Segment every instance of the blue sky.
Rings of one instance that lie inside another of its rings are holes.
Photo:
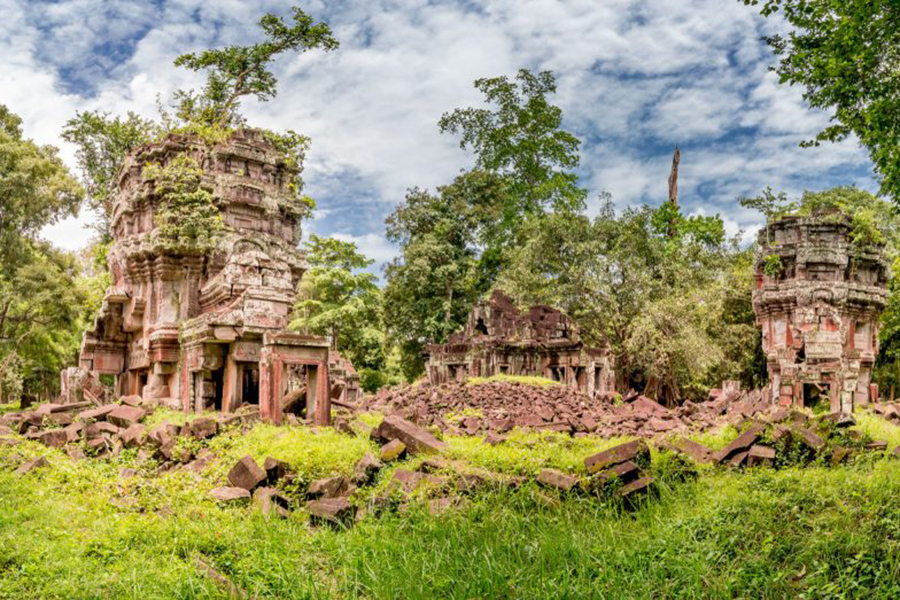
[[[560,88],[555,100],[564,110],[565,126],[583,141],[579,174],[596,210],[598,192],[609,191],[618,207],[663,201],[672,150],[677,143],[682,149],[680,198],[688,213],[721,215],[729,232],[749,239],[761,218],[737,205],[738,196],[755,194],[768,185],[791,194],[845,183],[875,189],[870,162],[854,141],[808,149],[797,146],[828,123],[827,115],[806,109],[800,90],[782,86],[767,68],[774,61],[760,38],[785,27],[779,20],[765,20],[736,0],[486,0],[482,1],[348,0],[302,2],[303,9],[331,25],[342,46],[336,52],[286,56],[278,61],[279,97],[268,103],[246,102],[245,111],[252,125],[300,131],[313,139],[306,170],[307,191],[320,206],[304,231],[354,241],[381,265],[397,254],[383,236],[383,221],[411,186],[431,188],[446,182],[472,162],[453,137],[439,134],[436,123],[443,112],[482,101],[471,83],[480,76],[514,75],[519,67],[554,70]],[[60,128],[78,110],[134,111],[154,117],[157,93],[167,99],[175,89],[202,85],[202,77],[173,67],[173,58],[183,52],[259,39],[255,22],[267,11],[287,13],[292,1],[194,0],[0,0],[0,101],[24,118],[25,133],[39,142],[58,145],[65,160],[74,166],[74,150],[59,139]],[[77,249],[89,241],[88,212],[45,229],[44,236],[64,248]]]

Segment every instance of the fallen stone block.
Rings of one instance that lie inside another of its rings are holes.
[[[430,515],[435,516],[442,514],[453,507],[456,503],[458,499],[451,497],[443,497],[441,498],[432,499],[427,502],[427,508]]]
[[[205,440],[218,434],[218,423],[215,419],[208,417],[202,417],[192,421],[190,424],[190,432],[193,438],[197,440]]]
[[[18,467],[14,472],[14,474],[19,476],[27,474],[37,469],[49,466],[48,461],[43,457],[38,457],[27,461]]]
[[[290,470],[288,464],[280,460],[271,457],[267,457],[263,467],[266,473],[266,481],[268,485],[273,485],[282,479],[286,477]]]
[[[158,425],[148,433],[148,438],[160,447],[171,443],[178,434],[178,427],[167,421]]]
[[[134,423],[126,429],[120,432],[119,437],[125,447],[130,448],[140,447],[146,442],[146,430],[145,426],[139,423]]]
[[[874,440],[866,445],[865,449],[869,451],[884,452],[887,448],[887,442],[883,440]]]
[[[833,449],[831,460],[831,464],[836,465],[844,462],[850,453],[849,449],[843,446],[836,445]]]
[[[617,479],[623,482],[628,482],[636,478],[640,475],[640,470],[638,466],[631,461],[626,461],[596,474],[594,478],[596,482],[604,483],[614,479]]]
[[[670,441],[670,446],[675,450],[689,457],[696,462],[701,463],[708,463],[712,462],[713,450],[704,445],[684,437],[679,437]]]
[[[46,446],[58,448],[63,447],[68,441],[68,434],[62,429],[53,429],[25,435],[27,439],[31,439],[39,442]]]
[[[325,522],[337,524],[347,524],[352,520],[355,513],[355,509],[346,497],[341,497],[337,498],[330,498],[308,501],[306,508],[313,522]]]
[[[240,487],[232,487],[224,486],[212,489],[209,493],[211,497],[220,502],[224,502],[228,503],[243,500],[249,500],[251,496],[249,491],[247,489]]]
[[[649,457],[649,448],[647,444],[644,440],[636,440],[618,445],[609,449],[588,457],[583,460],[588,473],[594,474],[599,471],[626,461],[634,461],[643,458]]]
[[[260,487],[255,490],[253,494],[253,504],[259,508],[264,516],[272,514],[285,519],[289,514],[289,502],[277,489],[270,487]]]
[[[749,450],[747,458],[747,467],[764,466],[773,466],[776,455],[775,449],[763,445],[755,444]]]
[[[250,492],[266,480],[267,475],[266,471],[259,467],[249,454],[235,464],[229,472],[227,478],[229,482],[232,486],[242,488]]]
[[[745,450],[733,455],[728,461],[729,466],[733,468],[737,468],[745,463],[749,454],[749,450]]]
[[[357,463],[354,470],[355,471],[354,480],[359,485],[364,485],[372,481],[379,470],[383,467],[383,463],[379,459],[375,458],[372,454],[367,452]]]
[[[7,426],[3,425],[0,425],[0,435],[11,435],[14,433],[12,429]]]
[[[312,482],[308,489],[308,495],[314,498],[334,498],[348,495],[350,487],[350,483],[343,475],[320,479]]]
[[[111,404],[105,405],[95,408],[83,411],[76,415],[76,419],[81,421],[100,420],[105,420],[107,415],[115,409],[118,405]]]
[[[123,428],[126,428],[135,423],[139,422],[145,415],[145,411],[132,406],[122,405],[117,407],[106,416],[108,422]]]
[[[65,449],[67,455],[72,461],[76,461],[81,460],[87,458],[82,448],[78,446],[70,446]]]
[[[404,443],[407,449],[412,453],[437,453],[442,451],[446,448],[446,444],[436,439],[432,434],[408,421],[395,415],[386,416],[373,433],[374,437],[386,441],[398,440]]]
[[[120,398],[120,404],[134,407],[140,407],[143,401],[141,396],[137,395],[131,395]]]
[[[118,478],[123,480],[132,478],[137,476],[138,472],[134,469],[124,467],[119,470]]]
[[[715,462],[720,463],[731,458],[735,455],[749,450],[752,445],[756,443],[766,427],[761,424],[756,424],[751,426],[734,440],[718,452],[714,453],[712,457]]]
[[[577,485],[579,481],[578,478],[554,469],[542,469],[536,481],[544,487],[552,488],[567,492]]]
[[[379,452],[379,459],[384,462],[390,462],[398,459],[402,457],[406,451],[406,446],[401,440],[393,440],[382,446]]]
[[[793,431],[801,442],[811,449],[817,452],[825,448],[826,444],[825,440],[815,433],[808,429],[800,427],[795,427]]]
[[[649,492],[653,479],[651,476],[646,476],[625,485],[616,492],[616,496],[623,498],[632,498],[635,496]]]
[[[849,427],[855,425],[856,423],[855,419],[852,414],[840,412],[835,412],[823,416],[822,420],[829,422],[840,428]]]
[[[635,414],[643,414],[647,416],[665,416],[669,415],[671,411],[653,400],[644,396],[638,396],[630,405]]]
[[[484,439],[484,443],[493,446],[497,446],[502,444],[506,442],[507,438],[504,436],[494,432],[490,430]]]
[[[83,430],[85,438],[89,440],[97,438],[106,435],[117,435],[120,431],[119,427],[111,423],[100,421],[98,422],[90,423],[85,426]]]

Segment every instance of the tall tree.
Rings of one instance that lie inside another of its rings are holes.
[[[476,295],[474,226],[465,199],[445,188],[440,188],[437,196],[416,188],[409,191],[404,202],[387,220],[387,238],[401,247],[401,255],[386,267],[387,284],[384,291],[386,327],[391,337],[402,349],[404,374],[411,379],[423,371],[422,352],[427,342],[442,342],[463,323]]]
[[[358,368],[382,368],[384,360],[383,337],[380,330],[380,294],[374,274],[362,271],[374,262],[360,253],[354,243],[312,235],[306,245],[307,258],[310,268],[304,275],[299,287],[299,292],[291,327],[330,336],[333,349],[342,351]]]
[[[76,216],[83,199],[83,189],[70,174],[59,156],[56,148],[49,146],[40,146],[23,137],[20,118],[12,113],[6,106],[0,104],[0,266],[7,275],[17,266],[17,258],[27,261],[28,247],[27,241],[35,239],[41,228],[69,216]]]
[[[112,239],[111,224],[116,186],[115,178],[125,157],[133,148],[150,141],[160,133],[159,125],[132,112],[128,112],[125,118],[114,116],[107,112],[88,111],[79,113],[67,122],[62,134],[63,139],[77,146],[76,158],[88,196],[87,205],[96,213],[96,219],[92,225],[99,237],[99,243],[107,243]]]
[[[290,50],[305,52],[314,49],[329,51],[336,49],[339,45],[327,24],[317,23],[299,7],[292,7],[292,25],[287,25],[282,17],[269,13],[258,22],[266,37],[265,41],[249,46],[234,46],[181,55],[175,61],[175,66],[183,66],[194,71],[206,70],[207,82],[202,92],[198,94],[192,91],[180,91],[177,95],[177,116],[186,122],[222,127],[238,126],[244,121],[238,112],[241,97],[253,96],[260,102],[268,101],[276,96],[277,80],[268,66],[279,54]]]
[[[577,185],[577,177],[573,172],[580,162],[578,151],[580,143],[577,137],[562,128],[562,110],[549,102],[548,96],[557,92],[553,72],[543,71],[536,74],[521,68],[513,82],[506,76],[477,79],[474,86],[483,93],[486,101],[494,108],[462,108],[443,115],[439,122],[440,131],[460,135],[460,148],[474,150],[476,168],[504,178],[507,188],[495,227],[498,241],[508,243],[513,241],[525,217],[543,214],[549,209],[560,211],[577,211],[584,207],[586,191]]]
[[[882,191],[900,203],[900,101],[900,4],[893,0],[740,0],[748,5],[759,6],[764,16],[782,15],[793,28],[787,35],[774,35],[765,38],[780,61],[775,69],[783,83],[798,84],[805,88],[804,97],[810,105],[830,112],[832,123],[805,145],[815,145],[847,139],[852,133],[866,147],[881,179]]]

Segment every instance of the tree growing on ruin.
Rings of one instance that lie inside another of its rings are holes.
[[[882,185],[882,192],[900,203],[900,145],[897,141],[900,130],[900,78],[897,74],[900,61],[900,4],[893,0],[812,1],[808,0],[741,0],[746,5],[760,6],[763,16],[781,15],[793,28],[785,35],[771,35],[766,40],[779,61],[774,69],[782,82],[805,87],[804,97],[811,107],[830,111],[831,124],[816,135],[815,139],[802,142],[805,146],[841,141],[854,134],[868,151]]]
[[[233,46],[180,55],[174,63],[194,71],[207,71],[207,82],[200,93],[189,90],[176,92],[177,117],[186,122],[221,128],[240,126],[244,122],[238,111],[241,99],[246,96],[252,96],[262,103],[276,97],[277,81],[269,66],[276,56],[288,51],[304,52],[316,49],[331,51],[339,46],[327,24],[318,22],[298,7],[292,7],[292,24],[285,23],[282,17],[268,13],[258,23],[266,37],[264,41],[248,46]]]
[[[79,112],[67,122],[61,137],[76,146],[76,159],[87,195],[87,205],[96,214],[92,226],[98,235],[100,244],[107,243],[112,240],[111,222],[116,189],[116,177],[123,160],[132,149],[156,138],[160,133],[160,126],[153,121],[142,117],[133,112],[128,112],[124,118],[100,111]]]

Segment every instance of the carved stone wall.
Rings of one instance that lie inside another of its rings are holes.
[[[487,377],[499,374],[541,376],[558,381],[593,396],[614,390],[615,382],[613,358],[607,349],[586,348],[580,339],[577,327],[561,311],[545,306],[534,306],[524,313],[517,308],[509,297],[499,290],[494,292],[490,299],[476,304],[469,316],[466,326],[462,331],[450,335],[447,344],[432,344],[427,347],[429,381],[435,385],[455,380],[464,380],[469,377]]]
[[[769,225],[759,233],[755,266],[756,288],[753,294],[753,306],[762,334],[762,344],[767,360],[772,403],[800,406],[826,402],[832,411],[851,412],[856,405],[877,399],[877,388],[871,381],[873,364],[878,351],[879,317],[887,301],[890,264],[881,245],[858,245],[851,242],[851,222],[840,214],[823,214],[810,217],[785,217]]]
[[[264,417],[280,422],[280,399],[293,387],[307,385],[307,414],[328,418],[328,339],[285,332],[305,260],[298,247],[305,208],[290,185],[296,174],[272,144],[257,130],[238,130],[227,141],[209,147],[196,138],[178,135],[134,149],[120,170],[112,226],[115,239],[107,257],[112,281],[92,330],[84,333],[79,366],[88,373],[115,375],[117,395],[136,394],[191,411],[215,409],[230,411],[243,403],[258,404]],[[203,169],[202,187],[212,193],[226,228],[211,253],[175,252],[160,242],[156,229],[156,216],[164,202],[143,169],[152,162],[163,166],[179,154],[190,154]]]

